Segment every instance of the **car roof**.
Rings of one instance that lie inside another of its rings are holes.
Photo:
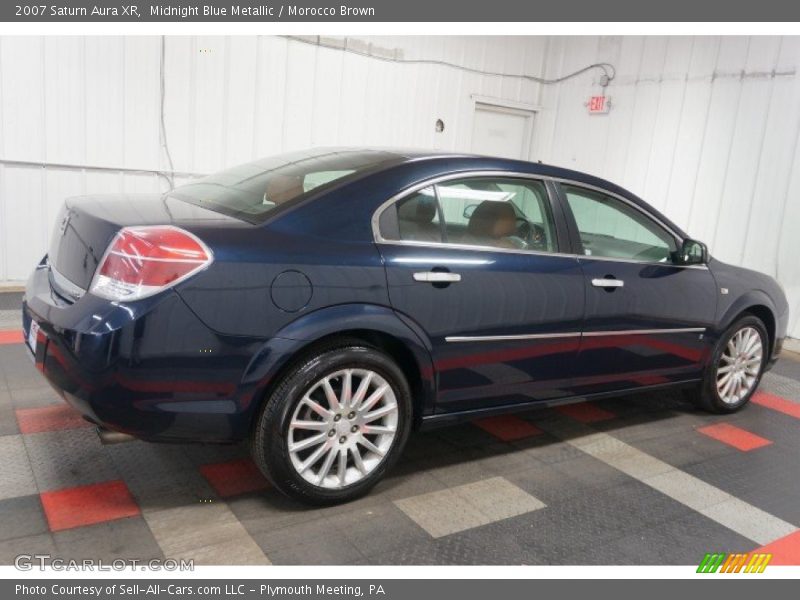
[[[396,157],[397,161],[387,161],[376,171],[391,169],[399,164],[422,161],[431,162],[451,162],[455,159],[462,159],[476,168],[481,168],[482,164],[490,168],[536,174],[544,176],[581,182],[605,188],[610,191],[640,200],[630,192],[607,180],[579,171],[537,161],[535,162],[474,153],[459,152],[444,150],[435,150],[416,148],[378,147],[329,147],[314,149],[320,154],[354,151],[384,156],[389,155]]]
[[[345,152],[374,153],[376,158],[376,165],[367,177],[373,177],[381,173],[395,169],[399,166],[425,163],[431,166],[440,164],[442,168],[453,172],[474,170],[499,171],[507,171],[511,173],[523,173],[583,184],[597,188],[625,198],[661,221],[681,237],[688,237],[683,230],[657,209],[626,189],[612,182],[584,172],[539,162],[535,162],[470,153],[413,148],[375,147],[364,147],[318,147],[309,152],[315,155],[333,154]],[[386,156],[391,156],[395,159],[386,160]]]

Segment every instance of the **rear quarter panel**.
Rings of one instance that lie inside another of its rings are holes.
[[[383,267],[379,253],[372,243],[331,240],[298,232],[289,234],[265,227],[237,233],[231,240],[215,240],[212,245],[216,260],[208,270],[178,286],[178,292],[200,319],[215,331],[229,335],[272,337],[285,326],[303,316],[326,307],[346,303],[388,304]],[[280,283],[278,276],[286,272],[299,273],[299,281],[308,280],[307,289],[285,289],[279,293],[297,296],[301,300],[288,308],[277,306],[275,301]]]

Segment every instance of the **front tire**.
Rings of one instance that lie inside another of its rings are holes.
[[[728,328],[717,343],[710,363],[707,368],[699,396],[699,405],[709,411],[719,413],[731,413],[739,410],[748,403],[759,385],[769,353],[768,334],[762,321],[753,315],[746,315],[738,320]]]
[[[343,341],[321,349],[302,360],[280,381],[261,413],[252,439],[252,452],[255,462],[273,485],[288,496],[307,503],[323,505],[350,501],[367,493],[388,471],[402,452],[410,431],[412,408],[410,389],[402,371],[391,358],[378,350],[354,341]]]

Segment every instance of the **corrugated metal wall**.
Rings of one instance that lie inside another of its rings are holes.
[[[716,258],[772,274],[784,285],[792,305],[790,335],[800,338],[800,153],[797,146],[800,139],[800,37],[601,37],[597,38],[556,38],[551,41],[548,68],[552,74],[572,70],[589,62],[608,61],[617,67],[617,76],[607,91],[613,106],[609,115],[588,115],[584,102],[593,79],[590,74],[542,91],[542,111],[534,141],[534,155],[549,162],[595,173],[618,183],[645,198],[698,239],[705,241]]]
[[[793,304],[792,335],[800,338],[800,245],[793,231],[800,228],[800,153],[796,152],[800,128],[800,37],[537,37],[377,37],[350,41],[352,48],[384,58],[435,59],[483,70],[556,77],[602,60],[616,65],[618,75],[606,91],[614,106],[608,115],[589,116],[584,104],[590,95],[600,93],[598,70],[557,85],[542,85],[516,78],[475,74],[440,65],[399,64],[277,37],[168,37],[165,44],[165,131],[174,170],[186,175],[209,172],[259,156],[310,146],[360,144],[469,150],[475,95],[538,106],[530,157],[599,174],[640,194],[709,246],[717,257],[779,276]],[[156,37],[4,37],[0,47],[0,280],[23,280],[44,251],[57,210],[64,197],[83,193],[156,191],[167,184],[155,171],[170,170],[159,125],[161,39]],[[445,121],[444,133],[434,132],[436,118]]]
[[[258,157],[304,147],[339,144],[457,148],[470,144],[473,92],[518,100],[538,96],[538,85],[520,80],[467,74],[442,66],[400,65],[278,37],[172,37],[165,40],[165,129],[175,171],[203,174]],[[24,280],[44,252],[57,211],[65,197],[84,193],[149,192],[167,185],[157,174],[143,172],[169,169],[160,134],[160,37],[4,37],[0,43],[0,280]],[[547,40],[526,38],[423,38],[401,40],[416,52],[492,69],[534,73],[541,71]],[[392,38],[353,45],[363,51],[392,56],[399,41]],[[438,117],[446,122],[444,134],[436,134],[433,126]],[[8,162],[63,164],[49,167]]]

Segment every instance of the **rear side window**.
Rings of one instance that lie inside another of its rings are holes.
[[[441,224],[439,218],[437,201],[433,187],[428,187],[402,200],[397,203],[398,239],[415,241],[442,242]]]
[[[535,180],[490,177],[478,177],[440,183],[407,196],[388,208],[380,217],[381,236],[385,239],[415,242],[428,242],[496,248],[554,252],[557,248],[554,225],[544,184]]]
[[[308,174],[304,177],[303,186],[304,191],[307,192],[312,190],[318,187],[349,175],[356,171],[353,169],[344,169],[346,170],[327,171],[313,172]]]
[[[395,159],[393,154],[378,151],[328,150],[301,152],[281,155],[264,159],[232,168],[179,187],[170,193],[171,197],[252,222],[261,222],[277,207],[292,202],[316,191],[320,191],[350,177]]]

